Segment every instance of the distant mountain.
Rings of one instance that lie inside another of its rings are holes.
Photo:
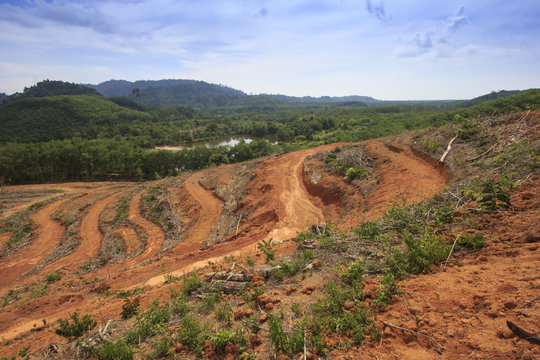
[[[236,104],[242,99],[248,96],[244,92],[221,85],[207,83],[202,81],[190,80],[170,80],[159,80],[155,81],[143,80],[133,82],[122,80],[111,80],[95,85],[85,85],[96,90],[101,94],[108,97],[114,97],[121,96],[130,98],[147,105],[152,106],[164,106],[181,105],[191,107],[198,109],[208,109]]]
[[[355,95],[349,96],[333,97],[327,96],[315,97],[307,96],[301,97],[297,97],[282,95],[270,95],[270,96],[289,102],[319,102],[346,103],[356,103],[360,102],[365,103],[370,103],[381,102],[381,101],[368,96],[361,96]]]
[[[486,101],[493,100],[510,96],[522,92],[518,90],[513,90],[509,91],[505,90],[502,90],[497,92],[493,91],[491,93],[474,98],[470,100],[466,100],[458,101],[455,104],[459,107],[468,107],[476,105]]]
[[[28,88],[25,87],[24,91],[21,93],[16,93],[9,96],[1,97],[0,98],[4,103],[15,101],[28,98],[38,98],[51,96],[68,95],[88,95],[101,96],[96,90],[77,84],[67,82],[52,80],[44,80]]]
[[[0,102],[1,104],[3,100],[8,97],[8,95],[4,93],[0,93]]]
[[[97,90],[101,94],[108,97],[127,97],[143,104],[151,106],[166,106],[179,105],[191,107],[200,110],[211,110],[219,108],[232,107],[239,110],[273,109],[280,106],[286,106],[290,104],[320,104],[327,103],[331,106],[342,106],[357,107],[377,104],[381,102],[369,96],[317,97],[297,97],[282,95],[272,95],[268,94],[250,95],[238,90],[222,85],[208,83],[203,81],[166,79],[168,80],[142,80],[133,82],[122,80],[110,80],[97,85],[87,84],[83,85]]]

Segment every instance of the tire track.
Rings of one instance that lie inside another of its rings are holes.
[[[63,235],[64,228],[59,221],[52,219],[52,215],[66,202],[71,200],[71,198],[56,201],[46,206],[34,214],[30,218],[34,225],[37,229],[37,233],[33,242],[24,248],[8,260],[0,264],[0,286],[17,279],[43,262],[47,257],[58,245]]]

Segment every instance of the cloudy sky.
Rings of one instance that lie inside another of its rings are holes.
[[[526,89],[540,86],[540,0],[448,0],[444,1],[424,0],[75,0],[0,0],[0,92],[13,93],[44,79],[94,84],[111,79],[129,80],[174,78],[193,79],[222,84],[251,93],[276,93],[299,96],[344,95],[366,95],[381,99],[457,99],[470,98],[501,89]]]

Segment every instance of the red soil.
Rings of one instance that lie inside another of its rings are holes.
[[[248,183],[245,197],[234,210],[236,214],[244,214],[237,233],[236,229],[224,237],[225,241],[204,250],[200,249],[201,244],[209,235],[212,227],[220,216],[222,203],[212,192],[202,187],[198,180],[202,173],[194,174],[185,181],[186,199],[177,205],[195,205],[187,212],[194,217],[181,242],[169,252],[155,257],[163,240],[163,230],[141,217],[138,207],[140,193],[134,196],[129,206],[129,220],[142,228],[147,235],[147,246],[140,256],[120,264],[108,265],[97,271],[84,276],[87,280],[95,277],[104,278],[112,290],[132,288],[146,284],[154,287],[145,293],[141,302],[142,307],[156,298],[168,298],[168,288],[162,285],[164,281],[163,268],[171,275],[179,275],[231,255],[239,256],[255,249],[258,240],[273,238],[277,243],[291,238],[311,224],[325,222],[324,211],[307,192],[302,175],[304,161],[306,156],[322,150],[330,150],[341,144],[331,144],[316,148],[268,158],[252,170],[252,180]],[[106,198],[92,205],[83,219],[80,229],[82,243],[75,252],[40,271],[41,277],[46,273],[63,268],[61,281],[51,286],[49,294],[18,307],[14,305],[0,315],[0,336],[10,340],[20,335],[21,339],[10,345],[0,346],[0,353],[13,354],[23,346],[30,345],[32,351],[47,346],[49,342],[64,342],[50,328],[39,332],[28,332],[36,324],[41,324],[41,319],[47,319],[49,324],[59,318],[66,318],[74,311],[93,314],[95,318],[104,320],[118,318],[123,300],[113,297],[104,298],[90,291],[93,285],[86,285],[72,271],[97,254],[102,236],[99,230],[99,214],[118,196],[109,189]],[[407,149],[399,153],[388,150],[380,140],[366,143],[371,152],[380,152],[381,161],[379,174],[381,190],[374,191],[366,217],[372,217],[382,210],[387,202],[395,200],[398,195],[415,200],[431,195],[445,187],[446,179],[443,174]],[[57,243],[63,232],[58,232],[53,239],[43,239],[39,230],[39,241]],[[49,218],[40,228],[50,226],[53,221]],[[159,261],[141,263],[147,259],[153,258]],[[3,287],[1,295],[7,293],[8,287]],[[286,246],[284,251],[293,251],[293,247]],[[69,280],[76,285],[70,288]],[[61,206],[56,203],[49,206]]]

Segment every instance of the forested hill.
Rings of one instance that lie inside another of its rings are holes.
[[[123,123],[130,124],[136,121],[145,122],[153,120],[153,116],[146,112],[135,110],[125,106],[121,106],[114,102],[101,96],[83,95],[63,95],[59,96],[28,98],[8,103],[0,107],[0,142],[14,141],[19,142],[27,142],[46,141],[54,139],[64,139],[73,137],[94,138],[97,134],[97,128],[101,126],[110,126]]]
[[[132,82],[121,80],[111,80],[95,85],[85,85],[96,90],[101,94],[108,97],[117,96],[128,97],[146,105],[155,106],[163,106],[180,105],[192,107],[198,109],[209,109],[218,107],[222,107],[238,103],[247,96],[244,92],[222,85],[212,84],[201,81],[191,80],[159,80],[155,81],[143,80]]]
[[[2,103],[6,103],[29,98],[39,98],[51,96],[66,95],[89,95],[100,96],[100,94],[94,89],[77,84],[62,81],[52,80],[44,80],[28,88],[25,87],[23,93],[15,93],[9,96],[4,94],[0,94],[0,99]]]
[[[307,104],[327,104],[331,106],[339,106],[354,107],[381,104],[381,101],[367,96],[354,96],[332,97],[328,96],[316,97],[307,96],[301,97],[265,94],[255,95],[248,95],[241,91],[222,85],[208,83],[203,81],[189,80],[170,80],[140,81],[110,80],[97,85],[87,84],[83,85],[94,89],[104,96],[110,97],[117,96],[127,97],[149,106],[163,106],[180,105],[202,110],[222,109],[226,108],[236,111],[251,111],[257,109],[273,109],[299,104],[303,106]]]

